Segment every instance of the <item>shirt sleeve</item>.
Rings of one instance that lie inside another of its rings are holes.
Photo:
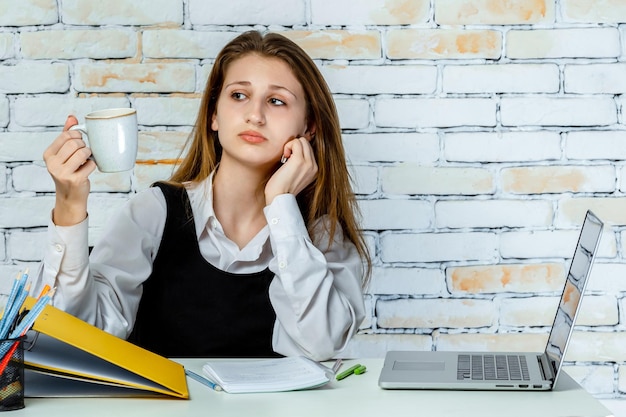
[[[54,305],[64,307],[70,304],[76,291],[80,292],[80,285],[58,285],[56,277],[66,275],[76,277],[71,281],[65,278],[62,282],[71,282],[78,284],[84,282],[80,277],[86,276],[89,267],[88,230],[88,217],[79,224],[71,226],[57,226],[53,223],[52,214],[49,219],[43,260],[40,265],[38,273],[34,280],[34,286],[31,292],[35,294],[39,293],[45,285],[55,287]]]
[[[166,217],[166,202],[159,188],[153,187],[140,193],[126,203],[110,221],[90,256],[87,242],[88,220],[70,227],[58,227],[51,220],[48,226],[47,245],[37,281],[37,288],[47,284],[56,289],[53,303],[56,307],[121,338],[126,338],[131,330],[142,293],[142,283],[149,277],[162,235]]]
[[[365,317],[365,307],[361,288],[363,264],[354,244],[343,237],[339,224],[334,235],[329,241],[328,220],[324,218],[318,220],[314,228],[314,243],[308,233],[295,197],[289,193],[277,197],[264,210],[270,231],[270,239],[274,257],[269,266],[276,276],[270,287],[269,295],[277,316],[274,332],[273,343],[275,351],[284,355],[305,355],[315,360],[325,360],[334,356],[344,348]]]

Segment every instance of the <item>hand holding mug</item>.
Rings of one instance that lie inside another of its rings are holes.
[[[82,139],[80,132],[70,131],[70,127],[79,123],[74,116],[69,116],[66,121],[62,132],[44,152],[43,157],[47,168],[55,184],[56,196],[56,202],[53,214],[53,220],[56,225],[67,226],[79,223],[86,217],[87,209],[87,200],[90,189],[90,183],[88,177],[96,168],[95,162],[89,159],[91,152]]]
[[[136,112],[132,109],[110,109],[87,114],[85,125],[79,125],[74,115],[67,118],[63,131],[45,151],[43,157],[48,170],[54,181],[56,192],[56,201],[52,219],[56,225],[65,226],[76,224],[84,220],[87,214],[87,201],[90,190],[89,176],[96,168],[96,163],[102,172],[111,172],[132,168],[136,159],[137,141]],[[81,132],[86,134],[92,148],[90,149],[81,138]],[[100,155],[94,162],[92,155],[96,153]],[[101,132],[108,131],[108,135]]]
[[[72,126],[69,130],[77,130],[83,133],[98,168],[102,172],[114,172],[127,171],[133,168],[136,160],[138,144],[138,136],[136,110],[129,108],[117,108],[92,112],[87,115],[84,124]]]

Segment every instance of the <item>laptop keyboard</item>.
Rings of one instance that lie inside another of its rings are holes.
[[[499,381],[504,380],[529,380],[530,378],[525,356],[497,354],[462,354],[458,356],[457,371],[457,380],[495,380]]]

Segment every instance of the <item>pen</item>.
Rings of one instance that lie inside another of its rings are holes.
[[[13,282],[12,286],[6,302],[5,309],[5,313],[8,309],[12,304],[16,296],[19,287],[21,282],[20,278],[20,274],[18,272],[18,274]]]
[[[44,296],[49,292],[51,288],[50,285],[46,284],[39,295],[38,298],[40,298]]]
[[[25,335],[44,308],[49,301],[52,293],[44,296],[38,300],[34,306],[22,319],[8,337],[11,339],[16,339]],[[0,358],[3,358],[0,366],[5,365],[4,361],[7,357],[11,357],[17,346],[18,342],[13,342],[12,345],[5,343],[0,346]]]
[[[222,391],[222,390],[221,386],[198,374],[187,369],[185,369],[185,374],[198,382],[199,382],[207,386],[216,391]]]
[[[41,313],[48,303],[53,295],[52,292],[47,295],[45,295],[37,300],[37,301],[30,311],[28,312],[16,327],[10,334],[10,338],[16,338],[25,335],[26,333],[34,323],[34,322]]]
[[[356,370],[362,366],[361,364],[357,364],[353,366],[342,372],[336,376],[336,378],[337,380],[341,380],[353,374],[355,371]]]
[[[24,290],[24,286],[28,276],[27,270],[20,276],[19,272],[13,283],[12,287],[2,314],[2,319],[0,319],[0,339],[4,339],[6,336],[14,318],[15,318],[14,312],[15,306],[18,302],[17,299]],[[17,307],[17,311],[21,307],[21,303]]]
[[[0,362],[0,375],[2,375],[17,348],[19,344],[19,342],[13,342],[9,350],[4,356]]]
[[[5,311],[3,315],[2,326],[0,329],[0,339],[5,339],[9,334],[11,328],[15,321],[18,317],[19,311],[23,304],[28,294],[30,287],[30,283],[28,283],[24,289],[23,285],[20,289],[19,287],[11,306],[5,307]],[[9,309],[7,312],[7,307]]]
[[[333,373],[336,374],[340,368],[342,364],[342,359],[337,359],[334,364],[332,368]]]

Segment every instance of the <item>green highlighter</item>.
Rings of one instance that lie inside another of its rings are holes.
[[[342,372],[336,376],[336,380],[341,380],[353,374],[358,374],[356,375],[362,374],[366,371],[366,367],[363,365],[359,364],[355,364],[355,365]]]

